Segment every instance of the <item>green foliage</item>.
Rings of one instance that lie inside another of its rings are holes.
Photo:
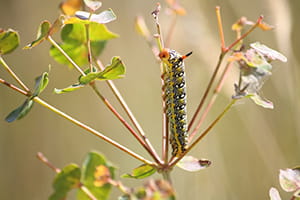
[[[33,100],[27,99],[26,99],[24,103],[20,106],[11,112],[5,119],[7,122],[12,122],[16,120],[22,119],[23,117],[27,115],[32,108],[33,106],[33,102],[34,104]]]
[[[9,53],[16,49],[19,45],[20,42],[19,35],[17,32],[11,29],[9,29],[6,31],[2,29],[0,29],[0,55],[8,54]]]
[[[88,50],[86,45],[87,41],[86,36],[86,26],[82,23],[75,23],[73,24],[66,24],[63,28],[61,32],[61,36],[62,42],[60,46],[74,61],[77,65],[82,66],[88,63],[87,54],[88,56]],[[93,22],[89,25],[89,39],[90,37],[92,56],[97,58],[103,50],[108,40],[118,37],[119,36],[111,32],[107,29],[105,25]],[[58,49],[52,46],[50,50],[50,55],[59,63],[68,65],[72,68],[72,65]]]
[[[25,102],[20,106],[11,112],[5,119],[8,122],[13,122],[13,121],[21,119],[27,115],[32,108],[34,103],[34,102],[32,99],[40,94],[46,87],[49,81],[48,76],[48,72],[44,72],[43,74],[35,79],[35,88],[33,94],[25,100]]]
[[[152,166],[145,164],[142,165],[134,169],[133,170],[131,174],[125,174],[121,176],[124,178],[129,178],[142,179],[150,176],[156,172],[158,170]]]
[[[87,84],[97,79],[98,80],[109,80],[118,79],[123,77],[125,73],[125,66],[119,57],[113,57],[110,65],[106,66],[106,67],[103,71],[99,72],[90,72],[85,76],[80,76],[79,81],[82,84]]]
[[[99,199],[103,200],[108,199],[111,188],[111,184],[104,184],[103,186],[99,187],[95,186],[95,182],[96,178],[95,175],[95,171],[97,167],[103,165],[107,167],[109,169],[111,178],[113,178],[115,169],[106,159],[104,156],[99,154],[95,152],[90,152],[86,157],[83,163],[82,168],[82,175],[80,180],[83,185],[88,188],[91,193],[98,199]],[[89,200],[89,197],[81,190],[78,191],[77,199],[84,200]]]
[[[39,95],[46,87],[48,84],[49,80],[48,76],[48,72],[44,72],[41,76],[37,77],[35,81],[35,87],[34,92],[32,96],[34,97]]]
[[[80,182],[81,172],[80,168],[76,165],[74,164],[70,164],[62,169],[56,176],[53,183],[54,192],[49,198],[49,200],[61,200],[65,199],[69,191],[75,188],[79,188],[80,186]]]
[[[47,39],[48,35],[51,25],[49,21],[45,21],[41,22],[41,23],[38,28],[36,40],[32,41],[31,43],[24,47],[24,49],[30,49],[36,46],[42,42],[46,39]]]
[[[59,94],[61,94],[71,92],[79,89],[85,87],[85,85],[83,84],[76,83],[78,84],[74,84],[66,88],[60,89],[55,88],[54,91],[54,93]]]

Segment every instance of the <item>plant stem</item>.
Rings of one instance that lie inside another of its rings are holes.
[[[38,152],[37,154],[37,158],[45,164],[50,168],[57,173],[60,173],[61,171],[62,170],[56,167],[51,163],[48,160],[41,152]],[[83,184],[79,184],[80,189],[89,197],[89,199],[93,200],[97,200],[97,199]]]
[[[170,162],[169,167],[172,167],[180,160],[189,152],[193,149],[193,147],[197,145],[210,131],[216,124],[218,122],[222,119],[222,118],[230,109],[235,103],[237,100],[238,99],[233,99],[218,116],[209,126],[206,130],[204,130],[200,136],[190,145],[184,153],[175,159],[174,159]]]
[[[162,157],[165,165],[166,163],[167,165],[168,160],[169,144],[168,146],[169,138],[169,127],[168,125],[169,121],[166,112],[165,91],[164,87],[165,85],[164,76],[166,72],[165,71],[164,63],[161,63],[161,74],[162,92],[162,102],[163,114],[162,118],[163,120],[162,125],[163,130],[162,131]]]
[[[137,130],[139,134],[142,138],[150,150],[152,155],[157,158],[154,160],[160,160],[159,156],[158,155],[147,137],[144,131],[135,117],[124,99],[121,94],[112,80],[107,80],[106,82],[119,102],[129,118],[134,126]],[[104,70],[104,67],[100,60],[97,60],[97,64],[101,70]],[[160,162],[161,164],[161,161]]]
[[[0,62],[8,72],[17,82],[27,93],[30,91],[28,88],[19,78],[10,68],[4,60],[0,54]]]
[[[125,120],[115,109],[105,97],[100,93],[95,84],[96,83],[91,83],[93,84],[90,84],[94,91],[97,95],[104,103],[110,110],[120,121],[131,133],[139,142],[148,152],[153,158],[157,163],[161,163],[161,162],[158,157],[155,156],[152,151],[144,141],[132,128]]]
[[[101,133],[94,129],[86,125],[79,121],[68,115],[56,108],[52,106],[43,100],[38,97],[34,97],[33,100],[43,106],[59,115],[68,120],[74,124],[82,128],[100,138],[118,148],[124,152],[141,161],[146,164],[154,166],[158,166],[154,163],[150,161],[147,160],[126,147],[120,144]]]
[[[221,51],[218,62],[216,66],[212,76],[205,91],[197,108],[190,122],[188,127],[188,131],[190,131],[200,111],[201,110],[204,103],[212,86],[217,74],[219,70],[224,57],[226,53],[222,52]]]
[[[92,57],[91,45],[90,36],[90,32],[89,28],[90,26],[89,24],[85,24],[86,33],[87,43],[88,55],[88,59],[90,70],[90,72],[93,72]],[[92,12],[91,10],[88,20],[90,20],[93,13]]]
[[[0,83],[1,83],[18,92],[24,95],[29,97],[30,95],[31,94],[23,90],[12,84],[11,84],[0,78]]]
[[[136,138],[145,148],[154,159],[158,162],[156,163],[161,163],[160,159],[159,158],[155,152],[152,146],[147,146],[143,140],[141,140],[141,139],[129,125],[119,114],[108,101],[108,100],[103,97],[95,86],[95,84],[90,84],[90,85],[96,93],[102,100],[105,104],[125,126]],[[48,40],[65,56],[79,72],[83,75],[85,75],[85,74],[81,69],[68,55],[51,37],[48,37]],[[141,130],[143,129],[138,129]],[[150,144],[149,141],[148,143]]]
[[[85,76],[85,74],[83,70],[74,62],[72,58],[70,58],[68,54],[53,40],[51,36],[48,36],[47,38],[50,43],[62,53],[65,57],[74,67],[81,75]]]
[[[255,28],[259,26],[259,25],[262,21],[263,20],[263,16],[260,16],[255,24],[245,33],[230,45],[224,50],[224,52],[228,52],[230,50],[237,44],[252,32]]]
[[[216,13],[218,25],[219,34],[221,41],[221,48],[222,52],[224,52],[226,48],[225,46],[225,42],[223,29],[222,20],[220,12],[220,7],[218,6],[214,9],[216,9]]]
[[[219,81],[215,89],[212,97],[211,98],[211,99],[200,118],[195,129],[193,131],[189,136],[189,142],[192,140],[198,131],[207,115],[215,101],[220,91],[224,84],[225,79],[226,79],[229,72],[232,66],[233,62],[228,62]]]
[[[168,170],[162,172],[163,179],[167,181],[172,185],[172,179],[171,181],[170,171]]]
[[[38,152],[37,154],[37,158],[45,164],[50,168],[57,173],[60,173],[61,171],[60,169],[56,167],[51,163],[49,161],[43,154],[44,153]]]

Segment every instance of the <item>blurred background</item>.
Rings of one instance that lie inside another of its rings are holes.
[[[265,16],[264,21],[275,26],[274,30],[266,32],[257,29],[246,39],[246,43],[258,41],[283,53],[288,59],[288,63],[274,62],[273,76],[264,84],[263,95],[275,104],[274,110],[263,109],[247,99],[237,104],[231,110],[211,132],[190,154],[199,158],[206,158],[212,161],[211,167],[195,173],[187,172],[175,167],[172,176],[179,199],[223,199],[238,200],[269,199],[268,192],[271,186],[278,188],[284,200],[291,196],[280,189],[278,178],[279,169],[300,165],[299,80],[300,33],[299,18],[300,1],[272,0],[237,1],[233,0],[183,0],[179,2],[187,9],[187,15],[178,18],[170,47],[184,54],[192,50],[193,54],[186,62],[188,97],[188,113],[190,118],[197,106],[215,66],[220,52],[220,45],[215,14],[215,5],[221,6],[226,43],[230,44],[235,39],[235,33],[231,31],[231,25],[242,16],[246,16],[249,20],[255,21],[261,14]],[[0,87],[0,199],[12,199],[35,200],[47,199],[52,192],[52,183],[55,173],[36,158],[36,152],[42,152],[56,166],[60,168],[72,162],[81,164],[88,151],[95,150],[103,153],[118,167],[117,176],[129,172],[141,163],[124,153],[37,104],[27,117],[10,124],[3,120],[7,115],[24,101],[24,97],[4,86]],[[156,32],[151,12],[156,7],[156,1],[128,0],[124,1],[114,0],[103,1],[102,9],[112,8],[119,19],[107,25],[111,31],[117,33],[122,37],[110,41],[100,58],[103,63],[109,63],[113,55],[121,56],[127,67],[126,78],[114,81],[156,149],[160,152],[161,146],[161,91],[159,66],[145,40],[137,34],[134,28],[134,20],[137,15],[143,15],[152,33]],[[42,97],[53,105],[144,156],[150,158],[129,133],[98,99],[91,89],[86,88],[68,94],[58,95],[53,94],[53,88],[63,88],[76,82],[78,75],[76,71],[56,63],[49,55],[49,43],[45,42],[29,51],[19,48],[13,53],[4,57],[7,62],[28,86],[33,86],[35,77],[46,71],[51,63],[50,82]],[[35,39],[37,28],[41,21],[46,19],[53,22],[59,15],[59,0],[46,1],[30,0],[26,1],[12,0],[8,1],[0,0],[0,27],[4,29],[12,28],[18,31],[21,37],[21,47]],[[234,69],[232,74],[203,126],[204,129],[222,110],[230,100],[233,90],[233,83],[238,80]],[[103,94],[124,114],[105,83],[99,85]],[[167,32],[173,19],[162,12],[160,17],[163,33]],[[0,77],[8,81],[13,82],[4,69],[0,67]],[[136,186],[142,183],[134,180],[122,180],[128,186]],[[112,200],[120,194],[118,190],[113,189]],[[165,1],[160,0],[164,11],[166,7]]]

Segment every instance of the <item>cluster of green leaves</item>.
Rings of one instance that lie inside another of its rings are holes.
[[[300,167],[296,167],[291,169],[289,168],[284,170],[280,170],[279,177],[279,181],[282,189],[287,192],[293,192],[292,198],[290,199],[299,200],[300,198]],[[281,198],[277,189],[275,188],[271,188],[269,192],[270,198],[272,200],[281,200]]]
[[[98,177],[104,177],[114,178],[114,174],[115,168],[108,162],[104,156],[99,154],[95,152],[90,152],[86,157],[83,163],[81,168],[75,164],[70,164],[64,167],[60,172],[56,174],[53,184],[54,191],[48,200],[61,200],[66,198],[68,193],[73,189],[77,190],[77,199],[84,200],[89,200],[90,196],[86,193],[84,188],[87,188],[90,193],[97,199],[103,200],[108,199],[112,186],[106,181],[101,185],[94,184],[96,183]],[[103,167],[106,171],[103,170],[101,174],[97,173],[96,168]]]
[[[35,86],[32,94],[28,97],[27,98],[23,104],[14,110],[7,116],[5,120],[8,122],[12,122],[20,119],[27,115],[32,108],[34,104],[33,98],[38,96],[46,87],[49,81],[47,72],[44,72],[44,73],[35,79]]]

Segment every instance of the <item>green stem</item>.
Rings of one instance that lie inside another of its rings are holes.
[[[8,72],[17,82],[27,93],[30,91],[28,88],[19,78],[10,68],[4,60],[0,54],[0,62]]]
[[[57,114],[68,120],[74,124],[82,128],[100,138],[116,147],[126,153],[148,165],[156,166],[156,163],[151,162],[139,155],[134,152],[126,147],[120,144],[108,137],[94,129],[86,125],[79,121],[68,115],[56,108],[52,106],[43,100],[38,97],[35,97],[33,100],[43,106]]]
[[[47,38],[50,43],[62,53],[65,57],[74,67],[81,75],[85,76],[85,75],[84,71],[80,68],[66,52],[54,41],[51,36],[48,36]]]
[[[90,29],[89,31],[90,25],[88,24],[85,25],[86,31],[87,44],[88,54],[88,59],[90,70],[90,72],[93,72],[92,57],[91,45],[90,36]],[[88,19],[89,21],[93,13],[91,11]]]
[[[180,160],[189,152],[193,149],[193,147],[197,145],[210,131],[223,117],[230,109],[235,103],[237,100],[238,99],[233,99],[218,116],[209,126],[206,130],[204,130],[200,136],[191,144],[183,154],[178,157],[177,157],[171,161],[169,166],[172,167]]]

